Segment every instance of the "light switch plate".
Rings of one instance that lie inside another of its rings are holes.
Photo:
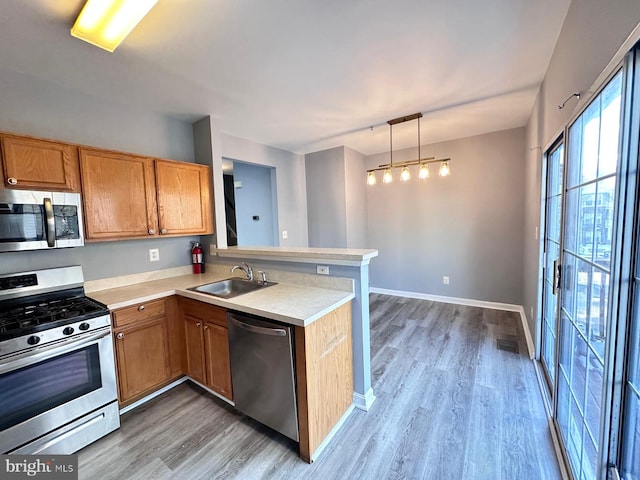
[[[150,262],[154,262],[159,261],[159,249],[155,248],[157,249],[149,249],[149,258]]]

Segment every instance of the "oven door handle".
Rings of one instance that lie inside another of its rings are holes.
[[[52,357],[64,354],[82,348],[88,344],[93,343],[105,337],[110,336],[111,332],[110,328],[81,338],[75,337],[70,338],[59,341],[53,344],[34,348],[27,351],[8,358],[0,362],[0,374],[5,373],[34,364]]]
[[[54,213],[53,211],[52,200],[49,198],[44,198],[43,204],[46,218],[46,222],[45,224],[47,245],[50,247],[55,247],[56,234]]]

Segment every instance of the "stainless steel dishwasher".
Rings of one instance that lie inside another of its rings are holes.
[[[254,317],[228,311],[227,318],[229,335],[230,357],[234,401],[236,409],[294,440],[299,441],[293,353],[293,328]]]

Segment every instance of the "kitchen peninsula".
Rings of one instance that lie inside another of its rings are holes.
[[[224,315],[227,310],[246,313],[294,326],[300,456],[307,461],[315,460],[350,413],[359,397],[353,383],[363,376],[353,370],[363,363],[356,360],[363,342],[351,333],[357,330],[355,316],[361,324],[360,305],[359,278],[335,275],[346,271],[340,269],[360,267],[336,262],[355,263],[367,261],[378,253],[374,251],[359,253],[304,249],[304,262],[295,262],[303,252],[280,251],[273,255],[264,251],[249,253],[229,249],[209,261],[206,274],[190,275],[188,267],[85,283],[88,294],[107,305],[113,312],[121,407],[132,406],[184,375],[233,405],[227,352],[220,352],[227,343]],[[278,283],[268,288],[226,299],[189,290],[193,287],[231,277],[229,258],[224,254],[241,256],[236,263],[246,261],[266,272],[269,280]],[[332,266],[334,276],[314,275],[295,265],[310,261]],[[146,360],[160,366],[157,375],[151,375],[147,369],[141,373],[134,365]],[[155,339],[158,346],[155,354],[141,353],[147,342]],[[192,334],[201,323],[210,332]],[[368,324],[368,297],[365,295],[367,314],[366,319]],[[287,258],[284,263],[272,258]],[[132,347],[125,347],[128,338]],[[135,331],[141,339],[136,342]]]

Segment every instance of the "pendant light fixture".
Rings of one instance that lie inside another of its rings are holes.
[[[418,178],[422,180],[430,178],[429,164],[434,163],[440,163],[439,174],[442,177],[449,176],[451,172],[449,165],[450,158],[442,159],[435,159],[435,157],[421,158],[421,151],[420,128],[420,119],[423,113],[417,113],[386,121],[390,128],[390,144],[389,163],[380,165],[376,168],[367,170],[367,185],[375,185],[377,181],[375,172],[379,171],[383,171],[383,175],[382,179],[383,183],[391,183],[393,179],[392,169],[401,167],[400,180],[407,183],[411,178],[411,174],[410,167],[419,165]],[[393,125],[413,120],[417,120],[418,159],[393,163]]]

